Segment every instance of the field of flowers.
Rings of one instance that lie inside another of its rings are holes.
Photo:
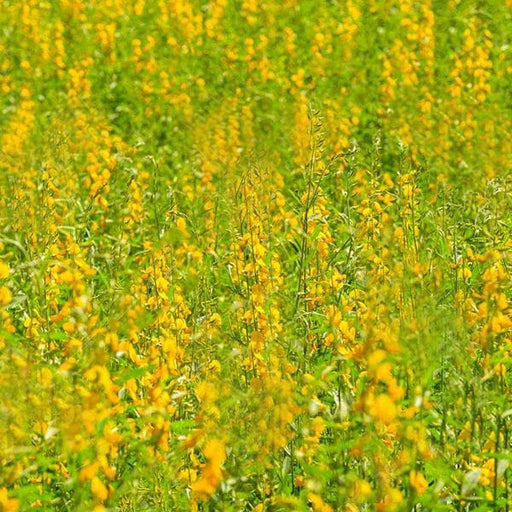
[[[0,0],[0,511],[380,511],[512,511],[512,0]]]

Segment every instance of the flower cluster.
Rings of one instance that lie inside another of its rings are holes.
[[[358,0],[320,2],[313,0],[60,0],[0,0],[0,468],[0,511],[51,510],[192,510],[317,511],[506,510],[511,502],[512,379],[511,236],[511,2]]]

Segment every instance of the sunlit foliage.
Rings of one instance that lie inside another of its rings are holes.
[[[346,511],[509,510],[512,499],[512,321],[511,315],[512,199],[512,1],[312,0],[0,0],[0,511],[186,511]]]

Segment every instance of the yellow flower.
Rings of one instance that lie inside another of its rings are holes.
[[[19,510],[19,505],[18,500],[8,498],[8,492],[6,488],[0,488],[0,504],[2,512],[13,512]]]
[[[378,512],[382,512],[393,511],[397,510],[399,505],[402,503],[403,499],[402,492],[398,489],[391,488],[386,491],[383,499],[378,503],[376,508]]]
[[[410,484],[415,490],[419,495],[423,495],[426,491],[428,487],[428,483],[422,473],[416,470],[412,470],[409,475],[409,480]]]
[[[8,287],[3,286],[1,287],[0,288],[0,305],[4,305],[4,306],[8,304],[12,301],[12,294]]]
[[[218,393],[217,389],[213,383],[203,381],[198,384],[196,388],[196,395],[200,402],[206,406],[211,405],[211,403],[216,401],[218,397]]]
[[[0,261],[0,279],[4,279],[8,277],[10,272],[9,266],[4,262],[2,261]]]
[[[372,493],[372,489],[370,485],[367,480],[359,479],[354,482],[352,490],[351,495],[353,499],[359,502],[364,501]]]
[[[331,512],[333,511],[332,507],[324,502],[322,498],[318,495],[311,492],[308,496],[314,511],[317,512]]]
[[[384,394],[379,394],[370,404],[369,411],[372,417],[373,417],[380,422],[387,425],[393,422],[396,416],[396,407],[393,401],[388,395]]]
[[[83,482],[87,480],[92,480],[96,475],[98,468],[98,463],[92,463],[94,464],[89,464],[82,468],[79,473],[79,482]]]
[[[203,495],[212,495],[219,484],[222,477],[222,471],[221,467],[226,457],[225,445],[223,441],[214,439],[209,441],[208,441],[203,450],[203,453],[206,459],[206,462],[202,470],[200,479],[193,483],[191,487],[194,492]]]
[[[108,490],[107,488],[100,479],[96,476],[94,476],[91,481],[91,491],[94,496],[101,501],[105,501],[108,497]]]

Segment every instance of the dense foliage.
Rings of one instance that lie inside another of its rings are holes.
[[[512,200],[512,2],[508,0],[54,0],[0,0],[0,491],[0,510],[85,511],[359,511],[509,510],[512,499],[512,320],[511,316]]]

